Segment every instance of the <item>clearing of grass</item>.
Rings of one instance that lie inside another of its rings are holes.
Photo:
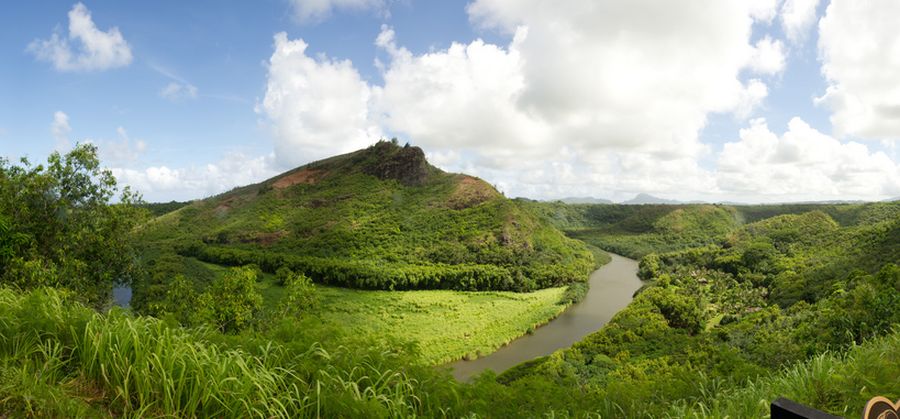
[[[322,303],[319,316],[326,322],[376,334],[389,334],[407,341],[416,342],[423,360],[432,364],[439,364],[488,354],[554,318],[567,308],[560,301],[565,291],[564,287],[546,289],[529,293],[497,292],[465,292],[442,290],[414,291],[364,291],[330,287],[319,287]]]
[[[312,314],[321,318],[323,322],[367,335],[388,336],[416,344],[422,361],[433,366],[465,358],[470,359],[488,354],[548,322],[563,312],[569,306],[561,303],[567,287],[550,288],[529,293],[501,292],[471,292],[444,290],[391,291],[367,291],[319,285],[317,289],[321,305]],[[272,276],[264,275],[258,287],[267,307],[277,307],[283,293],[283,287],[278,286]]]
[[[416,344],[422,361],[431,365],[437,365],[463,359],[473,359],[490,353],[555,318],[568,308],[565,287],[550,288],[528,293],[489,291],[420,290],[410,291],[372,291],[317,285],[320,305],[309,314],[320,318],[324,323],[367,335],[394,337],[401,341]],[[274,308],[279,306],[285,289],[277,284],[275,276],[262,273],[257,288],[264,300],[264,307]],[[198,262],[218,277],[225,274],[227,268],[218,265]]]

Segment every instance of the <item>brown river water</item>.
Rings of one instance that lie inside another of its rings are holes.
[[[466,380],[485,370],[490,369],[498,373],[523,362],[550,354],[559,349],[568,347],[605,325],[616,313],[626,307],[631,300],[634,293],[643,284],[636,275],[638,268],[637,261],[610,253],[613,260],[592,273],[589,280],[590,286],[588,293],[582,301],[568,309],[558,317],[547,324],[536,329],[533,334],[526,335],[513,341],[489,355],[470,361],[461,360],[450,364],[454,377],[458,380]]]

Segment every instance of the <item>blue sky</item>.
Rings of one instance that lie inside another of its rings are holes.
[[[888,51],[900,43],[888,17],[900,18],[900,8],[888,0],[857,5],[843,0],[768,0],[723,6],[713,1],[692,3],[573,1],[563,6],[545,0],[504,1],[272,0],[256,2],[169,2],[59,1],[18,3],[0,19],[0,155],[40,160],[79,141],[93,141],[121,181],[141,190],[149,201],[199,198],[267,177],[314,159],[364,146],[382,137],[396,136],[424,148],[432,161],[444,169],[480,175],[510,195],[549,199],[571,196],[591,196],[622,200],[641,192],[672,198],[764,202],[822,199],[882,199],[900,195],[900,174],[896,149],[900,123],[889,110],[900,105],[900,86],[885,73],[900,66]]]

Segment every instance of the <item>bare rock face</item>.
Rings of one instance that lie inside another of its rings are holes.
[[[393,143],[386,141],[382,141],[372,146],[374,161],[366,165],[362,169],[364,173],[384,180],[393,179],[398,181],[407,186],[415,186],[424,184],[429,174],[429,165],[421,148],[413,146],[400,147]]]

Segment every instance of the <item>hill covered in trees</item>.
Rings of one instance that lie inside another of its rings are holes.
[[[653,234],[669,239],[678,231],[688,235],[698,225],[720,225],[722,229],[704,238],[708,244],[648,254],[641,259],[639,275],[648,282],[626,309],[618,313],[608,325],[568,349],[523,365],[500,375],[500,381],[515,386],[519,380],[547,379],[601,405],[612,402],[628,417],[647,415],[658,404],[695,403],[699,406],[719,406],[713,393],[740,388],[748,381],[829,351],[841,353],[852,347],[891,333],[900,323],[900,220],[900,204],[872,203],[848,205],[729,207],[684,207],[656,215],[657,207],[640,208],[613,219],[614,228],[636,227],[631,239]],[[846,406],[835,395],[819,393],[813,406],[841,413]],[[831,389],[834,393],[853,394],[854,382]],[[734,390],[739,394],[757,394],[770,389]],[[657,249],[665,249],[679,241],[656,243]],[[759,219],[739,226],[728,220]],[[747,415],[755,414],[751,404],[742,407]],[[872,360],[881,366],[892,361],[886,358]],[[803,375],[803,371],[793,370],[792,374]]]
[[[140,230],[143,242],[211,262],[230,265],[258,264],[263,270],[273,272],[283,265],[305,273],[318,282],[367,289],[421,289],[435,288],[527,291],[584,280],[593,265],[592,256],[581,243],[567,238],[517,203],[506,198],[481,179],[465,175],[446,173],[428,164],[421,149],[382,141],[366,149],[316,162],[264,181],[193,203],[154,220]]]

